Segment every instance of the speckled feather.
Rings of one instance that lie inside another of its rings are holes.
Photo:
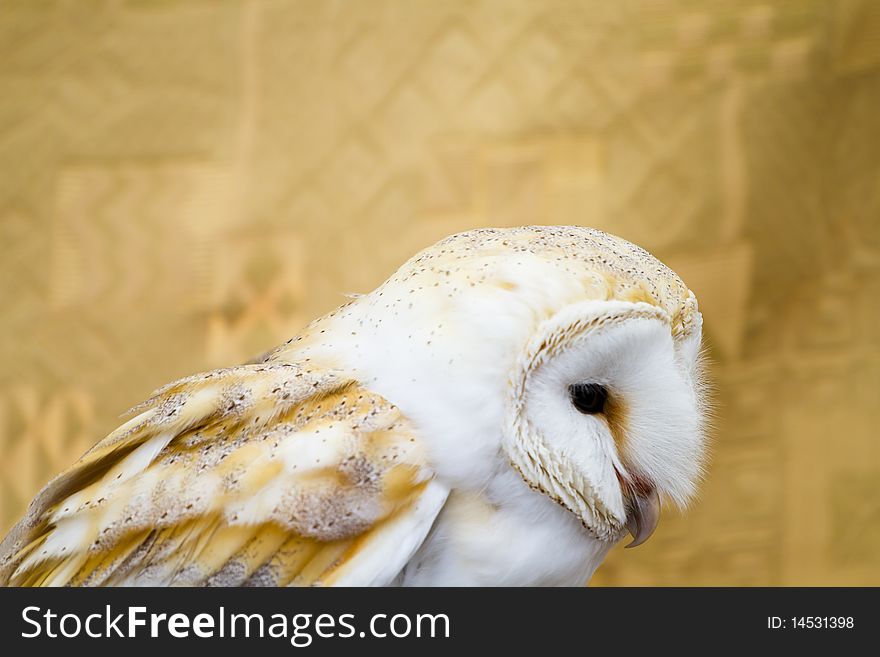
[[[515,293],[520,284],[514,280],[517,267],[529,268],[536,260],[549,265],[559,274],[577,282],[577,299],[589,299],[643,302],[662,308],[670,317],[673,336],[682,336],[692,332],[697,308],[694,296],[677,274],[643,248],[613,235],[594,229],[575,226],[525,226],[510,228],[480,228],[450,236],[415,255],[370,295],[360,295],[311,323],[306,329],[277,348],[268,358],[297,358],[302,347],[326,343],[325,335],[329,326],[368,305],[372,310],[367,321],[376,326],[415,311],[420,312],[418,301],[429,290],[449,304],[469,293],[483,294],[486,289],[494,288]],[[544,315],[550,315],[556,308],[548,306]]]
[[[431,476],[410,425],[393,405],[333,372],[283,363],[268,363],[242,366],[188,377],[163,388],[138,409],[139,414],[90,450],[73,468],[48,485],[3,547],[2,579],[11,585],[116,584],[198,585],[328,583],[341,576],[363,542],[376,538],[393,519],[411,509],[427,487]]]

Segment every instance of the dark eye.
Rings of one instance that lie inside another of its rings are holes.
[[[606,388],[601,385],[593,383],[577,383],[569,386],[569,393],[572,403],[579,412],[586,414],[595,414],[603,411],[608,394]]]

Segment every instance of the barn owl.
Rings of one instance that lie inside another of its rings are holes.
[[[507,229],[478,229],[449,237],[413,257],[374,292],[353,298],[256,362],[187,377],[165,386],[128,413],[130,418],[38,493],[25,516],[0,545],[0,582],[12,585],[583,585],[611,548],[629,532],[635,545],[646,540],[658,522],[661,500],[683,507],[693,496],[702,472],[705,415],[700,370],[701,317],[695,296],[673,272],[641,248],[603,232],[582,227],[538,226]]]

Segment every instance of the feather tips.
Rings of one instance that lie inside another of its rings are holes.
[[[380,530],[387,519],[412,512],[431,476],[410,425],[392,404],[334,372],[287,363],[269,362],[216,371],[170,383],[133,411],[138,414],[90,450],[73,468],[49,484],[0,548],[0,582],[12,585],[277,585],[318,583],[342,559],[357,562],[358,547],[371,532]],[[400,561],[401,568],[417,544]]]

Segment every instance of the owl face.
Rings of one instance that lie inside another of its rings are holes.
[[[694,492],[700,474],[703,450],[702,404],[699,389],[699,320],[692,326],[689,333],[673,337],[671,318],[662,308],[642,302],[589,300],[566,307],[539,325],[515,368],[509,403],[509,428],[505,448],[511,462],[529,484],[572,511],[597,538],[616,541],[626,527],[634,536],[633,547],[648,539],[659,518],[660,497],[684,505]]]

